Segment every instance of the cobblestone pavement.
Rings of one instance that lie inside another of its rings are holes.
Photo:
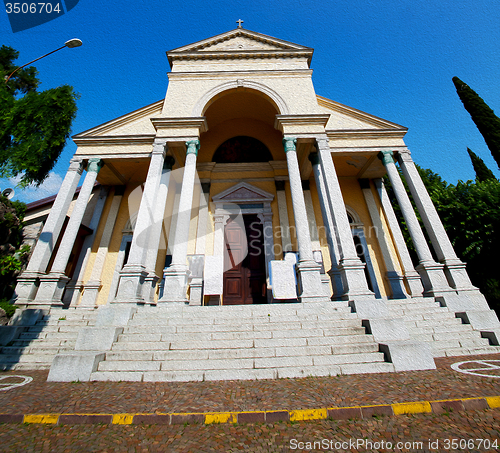
[[[266,381],[229,381],[182,383],[136,383],[130,382],[46,383],[47,371],[0,373],[0,377],[18,375],[33,377],[33,382],[14,388],[0,387],[0,414],[106,414],[206,412],[291,410],[377,405],[449,399],[500,397],[500,370],[496,368],[500,355],[435,359],[438,370]],[[334,451],[496,451],[494,441],[500,446],[500,410],[471,407],[464,411],[449,409],[436,413],[388,416],[378,415],[362,419],[294,421],[239,424],[231,423],[206,425],[202,423],[168,425],[126,424],[39,424],[7,423],[0,425],[0,452],[64,452],[68,451],[111,452],[216,452]],[[475,361],[458,367],[473,374],[466,374],[450,368],[453,363]],[[0,382],[22,382],[10,377]]]

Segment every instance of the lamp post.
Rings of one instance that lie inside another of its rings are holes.
[[[8,84],[7,83],[12,76],[19,70],[45,57],[62,49],[66,47],[71,48],[78,47],[82,45],[82,41],[79,39],[75,38],[67,41],[66,41],[64,45],[38,58],[26,64],[15,69],[9,76],[5,78],[5,84]]]

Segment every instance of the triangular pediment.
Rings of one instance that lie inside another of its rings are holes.
[[[354,132],[359,131],[390,131],[404,135],[408,128],[395,123],[345,105],[317,95],[318,104],[320,108],[324,113],[328,113],[330,116],[326,125],[326,131],[350,131]]]
[[[222,192],[212,198],[214,202],[231,202],[235,203],[242,202],[256,202],[260,201],[265,202],[270,202],[275,196],[248,183],[241,182]]]
[[[155,118],[160,116],[162,111],[164,101],[163,99],[154,103],[136,110],[77,134],[72,137],[75,142],[82,140],[90,140],[100,138],[127,137],[155,136],[156,132],[150,118]]]
[[[307,47],[279,39],[266,35],[248,30],[239,28],[195,43],[171,50],[167,54],[174,53],[224,51],[255,50],[313,50]]]
[[[241,28],[237,28],[228,32],[185,46],[168,51],[167,55],[171,65],[176,58],[185,58],[189,56],[199,58],[213,58],[218,56],[239,55],[243,56],[254,53],[275,54],[280,55],[288,53],[303,53],[310,60],[314,49]]]

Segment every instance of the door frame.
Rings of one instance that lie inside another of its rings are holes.
[[[214,232],[214,255],[223,255],[225,249],[224,228],[231,215],[256,214],[263,226],[266,282],[268,303],[272,303],[272,296],[269,279],[269,262],[274,259],[274,235],[272,221],[273,214],[271,207],[271,203],[275,196],[246,182],[240,182],[225,190],[217,195],[212,197],[212,200],[215,205],[214,216],[215,225]]]

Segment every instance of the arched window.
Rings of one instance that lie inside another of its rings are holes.
[[[273,160],[272,155],[266,145],[260,141],[252,137],[246,136],[237,136],[227,140],[219,146],[213,156],[212,161],[217,163],[266,162]]]

